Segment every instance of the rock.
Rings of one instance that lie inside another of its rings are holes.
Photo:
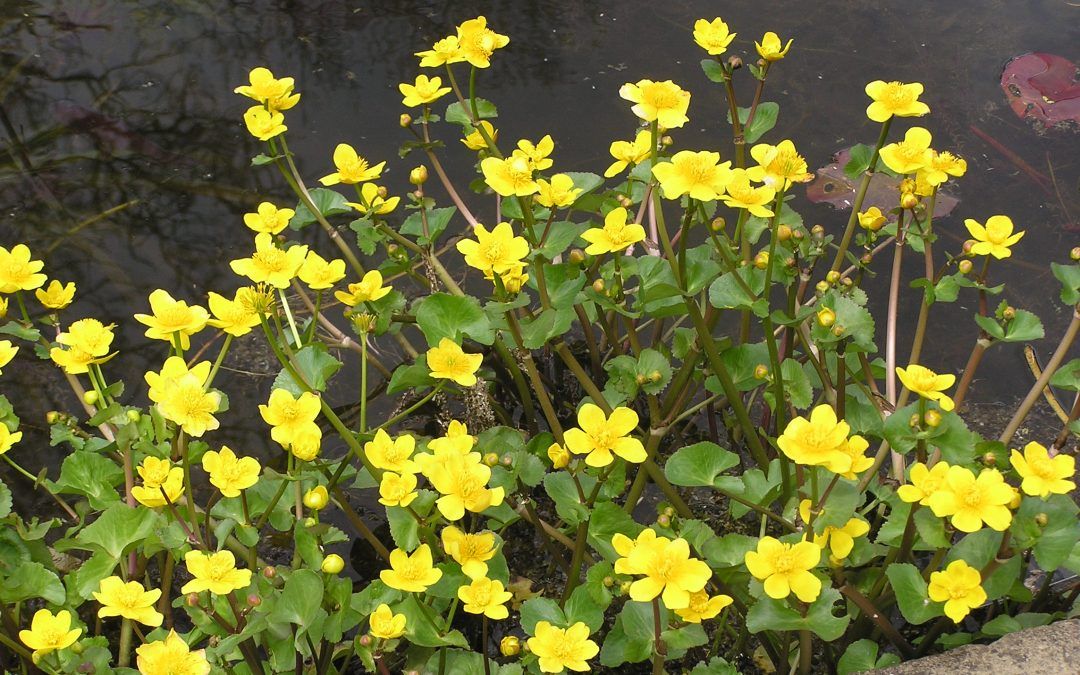
[[[880,675],[933,675],[937,674],[960,675],[1063,675],[1080,673],[1080,620],[1074,619],[1012,633],[988,645],[969,645],[951,650],[942,654],[907,662],[903,664],[873,671]]]

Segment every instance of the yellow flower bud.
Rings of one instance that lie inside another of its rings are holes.
[[[570,458],[569,452],[561,445],[557,443],[553,443],[547,450],[547,454],[553,465],[553,468],[558,469],[564,468],[568,465]]]
[[[812,235],[817,238],[824,238],[825,230],[824,226],[817,224],[812,227],[811,232]]]
[[[899,185],[899,190],[901,194],[914,194],[917,188],[917,182],[910,178],[904,178]]]
[[[329,499],[328,491],[325,486],[319,485],[306,492],[303,497],[303,504],[308,508],[317,511],[321,510],[327,506]]]
[[[580,265],[585,260],[586,256],[583,250],[579,248],[575,248],[570,251],[568,258],[569,262],[576,265]]]
[[[592,285],[593,290],[598,293],[603,293],[605,289],[605,284],[603,279],[596,279]]]
[[[986,452],[982,457],[982,462],[985,466],[992,467],[996,465],[997,459],[993,452]]]
[[[1041,512],[1035,515],[1035,522],[1041,527],[1045,527],[1048,523],[1048,514]]]
[[[414,185],[421,185],[428,180],[428,171],[426,166],[421,165],[411,170],[409,176],[409,182]]]
[[[91,406],[96,405],[99,400],[99,393],[95,390],[89,390],[84,392],[83,396],[83,400],[86,404]]]
[[[406,114],[401,114],[399,121],[399,125],[403,128],[407,128],[412,125],[413,119],[410,115]]]
[[[344,560],[339,554],[330,554],[325,557],[321,566],[321,570],[325,573],[335,575],[340,573],[344,568]]]
[[[1074,261],[1080,261],[1080,247],[1073,247],[1070,252],[1070,259]],[[0,314],[0,318],[2,318],[4,314]]]
[[[832,270],[827,273],[826,277],[826,281],[831,284],[835,284],[840,278],[840,274],[839,271]]]
[[[521,652],[521,643],[519,638],[511,635],[511,636],[504,636],[500,642],[500,653],[505,657],[513,657],[517,655]]]
[[[919,203],[919,199],[914,193],[904,193],[901,197],[900,204],[903,209],[914,209]]]
[[[831,309],[827,308],[823,308],[817,312],[817,321],[819,325],[826,328],[830,327],[835,323],[836,317],[835,312]]]
[[[973,267],[973,262],[970,260],[964,259],[966,260],[961,260],[958,264],[958,269],[961,273],[966,275],[972,271]]]
[[[815,286],[816,291],[819,293],[824,293],[828,291],[830,287],[827,281],[821,279]]]
[[[768,367],[764,364],[757,364],[754,371],[754,375],[755,379],[764,380],[769,376],[769,371]]]
[[[789,240],[793,236],[793,232],[791,227],[787,225],[782,224],[777,227],[777,237],[779,241],[785,241]]]
[[[1003,311],[1002,315],[1004,320],[1009,321],[1014,319],[1016,314],[1016,309],[1008,305]]]
[[[726,225],[726,220],[722,217],[717,217],[712,220],[710,224],[712,231],[722,231]]]
[[[497,453],[491,452],[483,455],[483,463],[489,467],[494,466],[499,463],[499,457]]]
[[[133,423],[138,423],[141,419],[141,412],[138,410],[131,409],[126,411],[126,416],[129,421]]]
[[[766,269],[769,264],[769,254],[765,251],[757,253],[754,259],[754,264],[755,268],[762,270]]]
[[[924,424],[928,427],[935,428],[941,424],[943,418],[939,411],[935,409],[927,410],[923,417]]]
[[[833,326],[832,330],[832,334],[836,337],[842,337],[846,330],[844,326],[838,324]]]

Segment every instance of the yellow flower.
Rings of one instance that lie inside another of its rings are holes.
[[[369,632],[373,637],[386,640],[400,638],[404,633],[407,621],[405,614],[394,614],[386,603],[381,603],[369,617]]]
[[[312,432],[312,428],[319,430],[315,421],[321,409],[320,397],[311,392],[304,392],[295,398],[287,389],[277,388],[271,392],[267,405],[259,405],[259,411],[264,421],[272,427],[271,432],[272,439],[284,447],[288,447]]]
[[[782,42],[776,33],[770,31],[765,33],[760,43],[755,41],[755,46],[758,53],[763,59],[770,62],[780,60],[784,58],[789,50],[793,40],[789,39],[786,45],[781,48]]]
[[[659,128],[668,129],[681,127],[689,120],[686,114],[689,105],[691,94],[669,80],[657,82],[643,78],[636,83],[626,83],[619,90],[620,97],[635,104],[631,109],[636,116],[647,122],[657,121]]]
[[[651,132],[647,130],[642,130],[637,133],[634,141],[613,141],[609,148],[609,152],[616,161],[607,168],[604,174],[605,178],[611,178],[620,173],[630,165],[636,165],[649,158],[653,153]]]
[[[165,639],[146,643],[136,648],[137,664],[140,675],[208,675],[212,669],[205,657],[205,650],[192,651],[181,637],[172,628]]]
[[[987,599],[987,594],[981,586],[981,573],[962,560],[955,560],[943,571],[932,572],[928,588],[928,596],[935,602],[945,602],[944,613],[957,624],[975,608],[981,606]]]
[[[340,184],[355,184],[375,180],[379,178],[385,165],[385,161],[371,166],[367,160],[357,154],[356,150],[349,144],[341,143],[336,146],[333,155],[333,160],[337,171],[319,179],[322,184],[326,186]]]
[[[607,213],[603,227],[594,227],[585,231],[580,237],[590,244],[585,250],[589,255],[600,255],[606,253],[618,253],[623,251],[633,244],[643,241],[645,237],[644,227],[635,222],[628,222],[629,215],[626,209],[618,206]]]
[[[307,461],[312,461],[317,457],[321,449],[322,432],[316,423],[302,426],[293,437],[291,442],[286,446],[288,451],[295,457],[300,460]]]
[[[460,141],[470,149],[476,151],[487,149],[487,144],[483,136],[479,130],[475,129],[466,135],[467,136]],[[485,120],[481,120],[478,125],[484,129],[494,143],[497,139],[498,133],[491,123]]]
[[[724,53],[737,34],[729,32],[729,27],[721,18],[717,17],[711,21],[704,19],[699,19],[695,22],[693,35],[696,43],[710,55],[717,56]]]
[[[167,373],[175,369],[179,374],[179,368],[175,366],[163,367],[161,375],[154,378],[155,395],[150,400],[156,400],[158,409],[162,416],[180,426],[185,432],[194,437],[200,437],[207,431],[211,431],[219,427],[219,421],[212,415],[220,408],[221,394],[215,391],[206,391],[206,384],[210,369],[210,362],[203,362],[189,371],[171,378]],[[179,360],[182,366],[182,359],[174,356],[166,361],[166,366]],[[152,373],[148,373],[146,377],[150,383]]]
[[[421,58],[420,67],[440,67],[444,65],[461,62],[465,60],[459,45],[458,37],[456,35],[444,38],[435,42],[431,50],[414,53]]]
[[[903,141],[892,143],[884,146],[880,152],[880,157],[888,168],[900,174],[911,174],[931,164],[933,156],[933,152],[930,147],[932,137],[929,131],[921,127],[913,127],[907,130]]]
[[[255,251],[250,258],[235,259],[230,262],[231,269],[237,274],[248,278],[255,283],[264,283],[279,289],[287,288],[305,260],[308,250],[307,245],[295,245],[285,249],[277,248],[270,233],[261,232],[255,236]]]
[[[46,609],[39,609],[33,616],[30,629],[19,631],[19,639],[28,647],[33,650],[33,658],[35,663],[42,657],[54,651],[67,648],[74,643],[82,632],[81,628],[71,629],[71,613],[66,610],[62,610],[55,614]]]
[[[474,614],[481,614],[490,619],[497,620],[507,619],[509,612],[504,604],[511,599],[512,594],[504,590],[502,582],[482,577],[472,579],[470,584],[460,586],[457,594],[459,599],[463,601],[463,611]]]
[[[826,526],[820,534],[815,534],[813,542],[823,549],[830,547],[832,560],[842,560],[848,556],[852,550],[855,538],[866,535],[870,528],[869,523],[858,518],[851,518],[843,527]],[[804,523],[811,525],[810,519],[811,499],[805,499],[800,502],[799,513]]]
[[[56,280],[52,280],[46,288],[40,288],[35,291],[35,295],[39,302],[45,307],[49,309],[58,310],[63,309],[69,305],[73,300],[76,289],[74,282],[70,282],[65,285]]]
[[[211,451],[205,452],[202,459],[203,468],[209,473],[210,483],[219,489],[224,497],[230,498],[239,496],[241,491],[251,487],[257,483],[261,468],[258,460],[253,457],[246,457],[238,458],[228,446],[222,446],[221,452]]]
[[[653,173],[660,183],[665,199],[676,199],[687,194],[692,198],[705,201],[718,199],[723,193],[732,178],[729,162],[720,163],[720,154],[716,152],[702,151],[680,151],[673,156],[670,162],[659,163],[652,168]]]
[[[385,470],[399,473],[414,474],[419,472],[419,467],[410,458],[415,450],[415,440],[411,435],[403,434],[393,440],[384,429],[379,429],[372,440],[365,443],[364,450],[365,454],[371,463],[378,468]]]
[[[154,606],[161,594],[161,590],[156,588],[148,591],[137,581],[124,582],[119,576],[110,576],[100,581],[99,590],[92,593],[93,597],[102,605],[97,614],[101,618],[120,616],[153,627],[161,626],[164,616],[156,610]]]
[[[421,468],[431,484],[441,495],[435,502],[440,512],[448,521],[456,521],[461,519],[466,511],[480,513],[491,507],[501,505],[505,496],[503,487],[488,488],[487,484],[491,477],[491,468],[482,463],[480,454],[473,452],[463,455],[449,451],[436,455],[432,461],[426,461],[421,464]]]
[[[955,382],[955,376],[951,374],[939,375],[929,369],[917,364],[910,364],[907,369],[896,367],[896,373],[903,385],[912,392],[928,400],[937,401],[942,410],[947,411],[953,410],[954,404],[951,398],[944,394],[945,390],[951,387]]]
[[[914,83],[906,84],[894,81],[888,82],[877,80],[867,84],[864,91],[873,101],[866,110],[867,117],[873,121],[883,123],[894,116],[901,117],[911,117],[927,115],[930,111],[928,105],[918,100],[924,89],[921,83]]]
[[[477,383],[476,373],[483,360],[483,354],[469,354],[464,352],[460,346],[447,337],[443,337],[437,346],[432,348],[427,352],[426,359],[431,377],[438,379],[449,379],[462,386],[471,387]]]
[[[114,336],[111,325],[107,326],[95,319],[88,318],[73,322],[68,328],[67,332],[60,333],[57,337],[57,342],[65,348],[50,348],[50,358],[70,374],[87,373],[89,364],[105,362],[110,357],[108,353]]]
[[[554,148],[554,143],[551,135],[545,135],[542,139],[535,144],[527,140],[519,140],[516,149],[513,154],[524,156],[529,162],[531,168],[536,171],[542,171],[551,167],[554,163],[549,157]]]
[[[275,235],[284,230],[295,214],[294,209],[284,208],[280,209],[270,202],[261,202],[258,206],[256,212],[245,213],[243,219],[246,226],[257,233],[264,232]]]
[[[635,410],[622,406],[613,409],[609,418],[601,408],[592,403],[586,403],[578,410],[577,417],[578,427],[567,430],[564,436],[565,445],[570,452],[576,454],[586,454],[585,462],[588,466],[597,467],[607,466],[614,460],[613,453],[629,462],[639,463],[645,461],[646,454],[642,441],[628,436],[638,425],[639,418]]]
[[[429,78],[425,75],[417,75],[414,84],[402,83],[397,86],[403,97],[403,105],[410,107],[415,107],[432,103],[451,91],[450,87],[441,87],[442,81],[440,77]]]
[[[523,237],[514,235],[511,225],[506,222],[500,222],[489,232],[483,224],[477,223],[472,230],[477,240],[465,239],[458,242],[456,246],[458,251],[463,254],[466,264],[483,272],[486,278],[491,279],[494,274],[502,274],[522,264],[530,249],[527,240]]]
[[[249,78],[250,84],[237,87],[233,92],[255,100],[261,104],[265,104],[270,110],[277,111],[287,110],[295,106],[300,98],[300,93],[293,94],[294,82],[293,77],[275,78],[270,70],[264,67],[256,67],[250,71]]]
[[[159,403],[163,400],[168,388],[175,381],[189,374],[203,381],[208,377],[211,367],[209,361],[204,361],[189,369],[183,358],[176,356],[170,356],[164,363],[161,370],[157,372],[149,371],[145,373],[144,378],[149,386],[148,396],[152,402]]]
[[[5,318],[8,312],[9,302],[7,298],[0,296],[0,319]]]
[[[868,231],[875,232],[881,229],[887,221],[886,216],[881,212],[879,208],[875,206],[871,206],[864,212],[858,213],[858,217],[859,225]]]
[[[921,505],[925,506],[929,505],[929,499],[935,492],[946,487],[946,480],[950,466],[945,461],[939,461],[930,469],[922,462],[915,463],[911,467],[909,476],[911,483],[900,486],[896,492],[902,501],[910,503],[917,502]]]
[[[351,307],[367,302],[373,302],[382,298],[391,292],[392,288],[388,286],[383,286],[383,278],[379,270],[371,270],[366,273],[360,282],[349,284],[347,291],[335,291],[335,298],[341,302]]]
[[[624,535],[616,534],[612,542],[620,556],[617,565],[619,574],[644,575],[630,584],[629,595],[634,601],[648,602],[661,595],[665,606],[673,610],[689,608],[692,593],[703,590],[712,575],[711,569],[703,561],[689,557],[689,543],[683,538],[670,539],[658,536],[651,530],[646,529],[633,541]]]
[[[951,517],[952,525],[958,530],[969,533],[981,530],[983,523],[997,531],[1003,531],[1009,527],[1013,517],[1007,505],[1013,500],[1013,489],[1005,483],[1000,472],[995,469],[984,469],[977,478],[971,470],[958,466],[951,466],[947,472],[945,483],[928,498],[928,504],[937,517]]]
[[[0,340],[0,369],[9,364],[19,350],[19,347],[13,345],[13,343],[9,340]]]
[[[759,541],[756,551],[748,551],[745,555],[745,564],[752,575],[763,582],[765,593],[773,599],[784,599],[793,591],[801,602],[813,602],[821,592],[821,582],[811,571],[820,561],[821,549],[813,543],[804,541],[794,544],[783,543],[772,537],[765,536]]]
[[[730,207],[746,209],[751,215],[766,218],[773,216],[774,212],[768,207],[773,201],[776,192],[774,188],[768,185],[754,187],[751,183],[749,177],[744,169],[735,168],[731,173],[726,188],[726,193],[723,197],[724,203]]]
[[[46,275],[39,273],[45,264],[39,260],[32,260],[29,248],[23,244],[17,244],[10,251],[0,245],[0,293],[10,294],[20,290],[30,291],[41,287],[46,281]]]
[[[382,476],[379,487],[380,497],[378,501],[385,506],[396,506],[404,508],[413,502],[419,494],[416,492],[417,482],[416,474],[410,473],[399,474],[392,471],[386,471]]]
[[[1014,224],[1008,216],[1002,215],[990,216],[986,223],[985,227],[972,219],[965,219],[965,225],[968,231],[976,242],[971,248],[971,254],[976,255],[992,255],[996,258],[1001,259],[1011,256],[1011,247],[1024,236],[1025,230],[1013,234]]]
[[[560,673],[567,669],[574,671],[582,672],[590,670],[587,661],[599,654],[599,646],[588,638],[590,630],[584,622],[577,622],[566,629],[554,627],[547,621],[538,621],[535,627],[535,635],[527,640],[528,649],[538,657],[538,663],[541,673]]]
[[[392,588],[406,592],[417,593],[424,593],[428,587],[436,583],[442,576],[442,571],[434,567],[430,547],[426,544],[421,544],[411,555],[400,549],[396,549],[390,553],[389,563],[392,569],[380,571],[380,577],[381,581]]]
[[[238,569],[235,564],[235,557],[231,551],[225,550],[209,554],[193,550],[185,554],[185,564],[188,571],[194,578],[181,588],[182,594],[197,593],[208,590],[215,595],[226,595],[235,590],[241,590],[250,585],[252,573],[251,569]]]
[[[491,532],[483,532],[472,534],[464,532],[453,525],[448,525],[441,530],[441,538],[444,551],[454,560],[461,565],[462,572],[471,579],[483,578],[487,573],[488,569],[487,561],[495,556],[495,535]]]
[[[262,141],[267,141],[285,132],[288,128],[284,123],[284,115],[280,112],[268,110],[259,104],[248,109],[243,116],[245,124],[250,134]]]
[[[0,423],[0,455],[2,455],[11,449],[15,443],[21,441],[23,433],[20,431],[11,432],[5,423]]]
[[[822,403],[812,410],[809,419],[799,416],[790,421],[777,441],[778,446],[784,454],[794,462],[807,466],[824,466],[830,471],[841,474],[851,471],[853,457],[847,447],[850,428],[846,421],[838,420],[831,406]],[[862,438],[854,435],[851,439]],[[865,450],[866,444],[860,444]]]
[[[182,467],[173,465],[169,459],[161,459],[148,455],[136,469],[142,481],[142,485],[132,487],[132,495],[141,504],[150,508],[156,508],[165,506],[169,503],[175,504],[184,492],[183,473]]]
[[[208,293],[208,301],[209,309],[213,317],[206,321],[208,325],[221,329],[228,334],[238,337],[249,333],[252,329],[260,324],[260,318],[255,309],[259,293],[252,287],[243,287],[236,290],[232,300],[214,292]]]
[[[704,620],[715,618],[724,608],[733,603],[733,598],[723,594],[710,597],[704,589],[690,594],[689,605],[685,608],[673,610],[685,622],[699,624]]]
[[[174,299],[166,290],[158,289],[150,293],[149,300],[152,314],[135,314],[134,319],[148,326],[144,336],[153,339],[162,340],[172,344],[178,335],[181,348],[187,350],[190,346],[189,336],[199,332],[205,327],[209,318],[209,313],[203,307],[196,305],[189,306],[185,301]]]
[[[851,464],[847,471],[836,471],[840,476],[847,479],[852,480],[856,479],[858,474],[870,468],[874,463],[874,458],[865,456],[865,452],[869,445],[868,441],[860,435],[852,435],[845,443],[840,446],[840,451],[849,457]]]
[[[538,193],[535,199],[538,204],[550,208],[563,208],[571,206],[583,190],[574,187],[573,179],[565,174],[556,174],[551,177],[551,182],[541,179],[537,180]]]
[[[793,183],[810,182],[814,176],[808,169],[806,161],[797,151],[792,141],[784,140],[775,146],[762,143],[751,147],[751,156],[759,164],[747,170],[748,175],[751,180],[765,183],[777,189],[787,190]]]
[[[547,450],[547,456],[552,462],[554,469],[561,469],[568,465],[570,458],[569,452],[561,445],[557,443],[552,443]]]
[[[932,150],[932,158],[928,165],[917,172],[916,177],[917,183],[925,183],[928,187],[933,188],[947,181],[950,176],[958,177],[963,176],[966,172],[967,165],[965,160],[948,151],[938,152]]]
[[[525,271],[526,265],[523,263],[512,267],[507,271],[498,275],[506,292],[510,294],[517,294],[529,279],[529,275]]]
[[[494,50],[504,47],[509,43],[509,37],[496,33],[487,27],[487,22],[485,16],[481,16],[464,22],[457,27],[457,40],[461,55],[465,61],[478,68],[487,68],[490,64],[490,58]]]
[[[400,201],[400,197],[396,196],[390,197],[385,197],[386,189],[369,182],[361,186],[361,202],[345,202],[350,206],[362,214],[371,214],[382,215],[392,212]]]
[[[1059,454],[1051,458],[1046,448],[1037,442],[1029,442],[1025,447],[1022,455],[1018,450],[1012,449],[1010,460],[1013,467],[1023,480],[1021,488],[1026,494],[1040,497],[1044,499],[1051,494],[1068,494],[1076,488],[1076,484],[1071,479],[1075,473],[1075,458],[1069,455]]]
[[[481,168],[486,184],[499,195],[504,197],[517,196],[527,196],[538,191],[539,187],[532,177],[532,169],[529,159],[522,154],[515,154],[508,158],[487,157],[481,161]]]

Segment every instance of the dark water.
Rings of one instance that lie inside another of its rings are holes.
[[[723,93],[700,73],[701,52],[690,36],[694,19],[721,14],[739,36],[732,52],[753,56],[752,41],[768,29],[796,40],[789,57],[771,72],[765,99],[781,103],[779,126],[768,139],[793,138],[813,168],[827,164],[833,152],[858,142],[873,143],[878,127],[865,118],[864,84],[874,79],[924,82],[932,115],[919,121],[934,133],[936,148],[957,150],[969,163],[968,175],[954,188],[961,205],[941,226],[941,250],[957,251],[965,235],[961,220],[1006,213],[1028,233],[1009,264],[995,266],[995,279],[1010,279],[1006,299],[1041,315],[1053,339],[1066,323],[1047,264],[1063,260],[1080,237],[1063,229],[1067,214],[1008,159],[970,131],[973,124],[1044,173],[1051,162],[1072,221],[1080,220],[1080,136],[1068,131],[1040,134],[1010,111],[997,82],[1008,58],[1029,51],[1052,52],[1080,62],[1080,8],[1063,0],[930,2],[643,2],[376,2],[139,0],[0,0],[0,244],[28,243],[52,276],[78,282],[78,299],[66,317],[92,316],[123,326],[116,344],[122,355],[105,368],[142,396],[141,374],[164,359],[164,344],[145,339],[130,315],[147,309],[146,295],[159,286],[186,300],[204,302],[206,291],[230,292],[239,285],[226,261],[250,254],[251,236],[240,217],[260,201],[294,202],[273,168],[248,168],[249,158],[259,150],[240,120],[249,102],[231,92],[257,64],[296,78],[303,100],[288,116],[290,144],[310,185],[330,171],[333,145],[349,141],[366,156],[390,161],[384,182],[397,195],[408,190],[407,173],[421,158],[398,159],[400,98],[396,85],[418,74],[414,52],[426,48],[460,21],[481,14],[512,42],[480,76],[480,93],[499,104],[501,139],[555,137],[556,170],[604,170],[611,140],[631,137],[637,122],[616,92],[627,80],[672,78],[693,93],[689,124],[674,134],[680,148],[717,148],[731,156]],[[233,400],[219,436],[241,451],[263,455],[269,441],[253,406],[266,399],[275,370],[264,352],[241,342],[232,375],[221,381]],[[46,451],[42,410],[74,407],[57,372],[24,362],[5,373],[2,386],[31,432],[16,454],[33,470],[61,455]],[[972,299],[934,308],[930,365],[956,372],[976,335]],[[973,393],[973,400],[1012,399],[1031,383],[1016,347],[992,349]],[[448,146],[443,159],[452,175],[464,175],[473,160],[449,127],[439,130]],[[839,233],[847,215],[801,199],[795,204],[807,220]],[[494,201],[470,196],[470,206],[484,222],[493,222]],[[874,297],[883,310],[887,271],[882,259]],[[904,295],[901,315],[913,322],[919,296]],[[922,265],[909,256],[908,269],[913,275]]]

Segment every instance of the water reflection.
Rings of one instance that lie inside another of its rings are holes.
[[[683,147],[729,147],[721,91],[705,81],[696,64],[702,55],[689,37],[693,19],[714,15],[717,4],[700,0],[677,2],[391,2],[132,0],[8,0],[0,5],[0,202],[3,206],[0,244],[24,241],[46,258],[47,271],[80,287],[71,317],[92,316],[120,323],[118,368],[137,393],[143,371],[163,358],[162,345],[145,340],[129,315],[145,308],[148,292],[161,286],[190,301],[203,301],[206,291],[230,292],[239,284],[224,262],[248,253],[251,242],[240,215],[265,198],[292,203],[273,169],[247,166],[257,149],[239,122],[246,103],[231,92],[256,64],[294,75],[305,98],[290,116],[291,144],[302,170],[312,179],[327,172],[331,147],[347,140],[368,156],[389,159],[388,187],[403,193],[414,157],[398,160],[400,98],[395,85],[416,75],[415,53],[451,30],[455,23],[481,13],[513,42],[480,77],[483,94],[499,103],[505,137],[555,136],[557,168],[598,170],[606,165],[609,140],[630,136],[635,122],[616,92],[626,80],[672,78],[692,90],[691,123],[676,136]],[[1007,299],[1042,316],[1052,337],[1064,326],[1044,264],[1074,245],[1061,208],[996,147],[971,130],[973,126],[1041,171],[1052,165],[1066,204],[1077,201],[1077,135],[1064,133],[1040,135],[1011,113],[997,85],[1002,63],[1017,54],[1037,49],[1076,59],[1079,10],[1062,1],[918,3],[890,6],[875,2],[787,2],[726,4],[724,18],[739,32],[740,48],[767,29],[796,39],[790,59],[780,66],[765,98],[782,104],[778,133],[795,138],[814,168],[828,164],[833,153],[877,134],[864,115],[864,82],[879,79],[923,80],[934,115],[926,120],[938,144],[964,154],[971,168],[956,190],[963,202],[942,226],[945,244],[954,251],[963,237],[962,218],[1007,213],[1029,233],[1018,253]],[[253,346],[224,383],[234,406],[223,421],[231,444],[255,453],[268,442],[253,405],[265,397],[275,367]],[[5,375],[5,392],[19,391],[16,407],[33,432],[42,410],[73,405],[48,367],[23,362]],[[932,364],[959,366],[976,332],[968,319],[975,307],[962,303],[935,309],[932,328],[940,336]],[[1025,376],[1017,350],[999,347],[984,368],[1012,375],[980,380],[974,398],[1013,396]],[[838,231],[845,216],[801,198],[797,205],[808,220]],[[442,129],[450,172],[469,170],[472,159],[457,145],[453,129]],[[471,207],[490,222],[494,202],[473,197]],[[913,316],[918,297],[906,295],[901,312]],[[36,451],[47,442],[41,433],[28,435]]]

